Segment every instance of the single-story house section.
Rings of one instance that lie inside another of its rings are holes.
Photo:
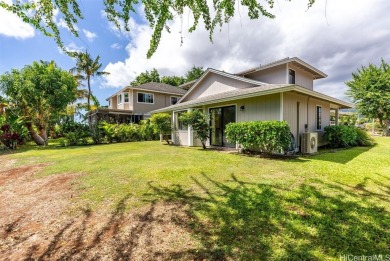
[[[231,122],[260,121],[270,120],[287,121],[294,137],[299,148],[301,134],[309,132],[317,132],[320,142],[324,127],[330,125],[330,115],[332,110],[337,117],[339,109],[352,108],[353,104],[313,91],[313,80],[320,79],[328,76],[324,73],[296,57],[281,60],[238,73],[232,74],[209,68],[192,86],[188,91],[175,105],[152,111],[151,113],[167,112],[171,114],[174,127],[172,133],[172,140],[174,144],[186,146],[200,146],[201,142],[194,137],[194,132],[178,122],[178,118],[182,112],[200,109],[209,114],[211,119],[211,131],[208,146],[235,146],[227,142],[224,132],[226,125]]]

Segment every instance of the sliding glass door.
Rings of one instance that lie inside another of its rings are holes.
[[[236,121],[236,106],[227,106],[225,107],[213,108],[209,109],[210,117],[210,124],[211,128],[210,139],[210,144],[213,146],[219,146],[234,147],[236,144],[229,144],[226,139],[224,131],[227,124]]]

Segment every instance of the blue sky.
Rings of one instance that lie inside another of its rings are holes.
[[[192,22],[191,13],[186,13],[182,19],[178,18],[170,23],[171,33],[163,33],[161,44],[152,59],[145,59],[152,31],[142,16],[142,5],[140,11],[141,15],[133,15],[129,24],[131,32],[120,32],[105,20],[102,1],[92,0],[82,0],[80,5],[85,18],[78,24],[79,38],[72,37],[67,29],[60,27],[65,44],[70,48],[82,50],[87,49],[94,56],[100,55],[104,71],[110,72],[109,76],[93,80],[92,85],[93,92],[99,99],[102,105],[106,104],[105,98],[127,85],[140,72],[157,68],[162,75],[182,75],[194,65],[219,69],[234,73],[246,69],[283,58],[296,56],[311,64],[329,75],[326,79],[315,81],[314,89],[337,98],[346,99],[344,81],[351,79],[351,74],[356,68],[369,63],[379,63],[382,57],[390,63],[390,17],[387,12],[390,8],[390,1],[386,0],[343,0],[317,0],[313,8],[307,10],[305,0],[297,1],[276,1],[272,12],[276,15],[276,19],[261,18],[253,21],[246,17],[245,8],[241,7],[232,21],[214,33],[214,44],[210,43],[207,32],[202,25],[193,33],[186,32]],[[69,69],[76,65],[74,61],[60,52],[54,41],[0,9],[0,73],[16,68],[20,68],[37,60],[55,60],[60,67]],[[56,22],[61,25],[60,15]],[[181,36],[185,41],[181,45]]]

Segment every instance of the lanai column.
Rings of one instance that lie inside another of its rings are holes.
[[[339,108],[335,109],[335,125],[339,125],[339,109],[337,109]]]
[[[190,125],[188,125],[188,144],[189,148],[191,146],[193,146],[193,133],[192,126]],[[186,111],[188,112],[192,112],[193,110],[194,109],[190,108]]]
[[[175,111],[173,111],[172,114],[172,122],[171,129],[172,127],[171,135],[171,139],[173,144],[176,144],[175,140],[176,132],[176,118]]]

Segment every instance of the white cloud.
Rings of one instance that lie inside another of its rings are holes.
[[[69,32],[69,28],[66,22],[63,18],[60,18],[58,22],[57,21],[57,26],[61,28],[67,29]],[[78,26],[76,24],[72,26],[75,27],[73,28],[77,31],[79,30]]]
[[[85,48],[80,46],[79,46],[73,42],[72,42],[67,45],[65,45],[65,50],[69,52],[77,52],[84,51]],[[63,50],[62,49],[58,47],[59,52],[62,54],[64,54]]]
[[[97,36],[97,34],[89,31],[85,29],[82,29],[82,30],[84,34],[88,40],[89,42],[93,42],[93,41]]]
[[[112,49],[121,49],[124,47],[122,45],[118,43],[115,43],[110,46]]]
[[[245,9],[240,6],[240,15],[236,15],[229,24],[214,33],[214,45],[209,42],[208,33],[200,23],[196,32],[190,33],[186,32],[192,20],[187,21],[187,13],[184,20],[177,19],[170,25],[171,33],[163,32],[160,47],[150,60],[146,59],[147,50],[149,46],[152,31],[146,24],[138,24],[132,19],[129,24],[132,31],[125,35],[131,41],[126,47],[128,56],[125,60],[114,63],[109,63],[104,70],[111,73],[104,77],[106,87],[122,87],[129,83],[139,73],[156,67],[163,75],[182,75],[193,65],[214,68],[231,72],[235,72],[286,57],[292,57],[297,56],[328,74],[328,78],[315,81],[315,90],[343,99],[346,88],[344,82],[351,77],[351,73],[363,64],[380,62],[381,57],[390,60],[388,41],[390,34],[390,17],[387,13],[390,7],[390,2],[386,0],[371,1],[367,0],[356,1],[352,0],[339,1],[335,0],[328,0],[325,7],[325,1],[318,0],[312,8],[307,10],[306,1],[282,1],[277,3],[273,11],[276,15],[276,19],[261,18],[257,20],[251,20],[246,16]],[[180,45],[182,35],[184,43]]]
[[[0,9],[0,35],[3,35],[9,37],[13,37],[19,39],[23,39],[30,38],[35,36],[35,32],[33,27],[28,24],[23,22],[18,16],[1,8]],[[5,0],[4,2],[11,5],[12,1],[10,0]]]

